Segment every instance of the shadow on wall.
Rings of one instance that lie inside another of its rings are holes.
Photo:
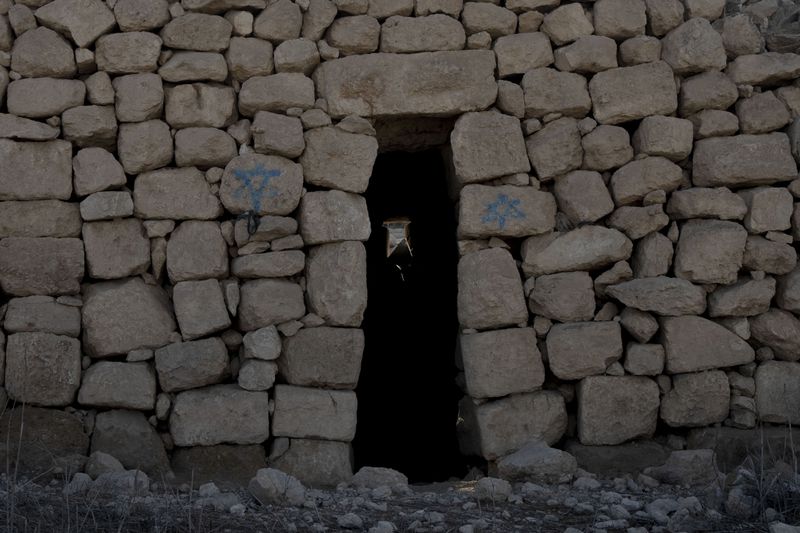
[[[456,383],[455,353],[458,328],[456,311],[457,277],[456,225],[453,204],[448,198],[443,165],[439,150],[415,153],[398,152],[379,155],[367,195],[372,232],[368,247],[368,285],[369,299],[364,323],[366,347],[358,389],[358,428],[354,442],[355,466],[384,466],[403,471],[412,482],[440,481],[466,474],[465,460],[459,453],[456,434],[457,404],[461,395]],[[383,221],[394,217],[409,217],[413,259],[401,271],[386,255],[386,230],[382,227]]]

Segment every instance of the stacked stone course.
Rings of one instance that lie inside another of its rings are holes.
[[[361,325],[367,303],[365,245],[371,228],[364,196],[379,149],[395,145],[443,145],[458,224],[459,382],[464,390],[459,425],[462,450],[494,462],[537,439],[554,445],[568,436],[585,445],[615,445],[664,431],[685,435],[692,427],[800,423],[800,273],[795,242],[800,240],[800,54],[770,52],[763,37],[774,1],[750,2],[726,13],[725,0],[180,0],[0,0],[0,381],[14,417],[29,416],[23,465],[31,469],[82,468],[89,452],[102,451],[152,475],[169,472],[198,481],[238,471],[248,478],[267,462],[309,484],[335,484],[352,476],[350,443],[356,433],[357,387],[364,344]]]

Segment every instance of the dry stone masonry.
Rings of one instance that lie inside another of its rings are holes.
[[[365,198],[377,154],[393,146],[442,147],[458,226],[459,383],[463,389],[458,429],[463,452],[497,463],[508,478],[520,475],[513,454],[533,441],[607,446],[665,434],[686,436],[714,425],[800,424],[800,273],[795,242],[800,241],[800,55],[763,38],[779,2],[706,0],[15,0],[0,0],[0,384],[14,417],[25,407],[27,441],[48,445],[22,447],[22,464],[32,469],[82,469],[90,452],[110,453],[126,468],[198,482],[230,474],[246,481],[268,464],[312,485],[333,485],[352,477],[351,443],[358,429],[356,392],[364,347],[362,324],[367,302],[365,243],[372,233]]]

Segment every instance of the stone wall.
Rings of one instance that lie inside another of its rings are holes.
[[[350,444],[356,432],[356,392],[364,343],[360,327],[367,302],[365,246],[371,231],[364,197],[379,148],[375,127],[403,123],[396,138],[414,129],[412,117],[432,117],[419,138],[458,117],[444,147],[459,223],[459,295],[462,449],[492,461],[537,438],[554,445],[568,435],[587,445],[611,445],[720,423],[738,428],[800,422],[800,282],[795,241],[800,239],[800,183],[795,158],[800,156],[800,55],[768,52],[762,37],[777,2],[750,2],[724,17],[725,0],[491,0],[181,0],[0,0],[0,310],[4,389],[13,423],[0,423],[4,453],[15,453],[17,438],[8,438],[26,416],[22,461],[31,468],[80,466],[90,451],[102,450],[150,474],[250,477],[265,460],[311,484],[335,483],[351,476]]]

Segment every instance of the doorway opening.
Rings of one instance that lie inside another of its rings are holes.
[[[456,303],[458,258],[454,207],[448,195],[442,156],[438,149],[415,153],[399,152],[379,154],[366,195],[373,232],[367,245],[368,267],[368,303],[364,321],[365,349],[358,389],[358,426],[354,443],[355,466],[382,466],[402,471],[412,482],[421,483],[444,481],[454,476],[461,477],[466,473],[466,460],[459,452],[456,431],[460,391],[456,383],[455,351],[458,328]],[[385,220],[407,218],[412,256],[387,257]]]

